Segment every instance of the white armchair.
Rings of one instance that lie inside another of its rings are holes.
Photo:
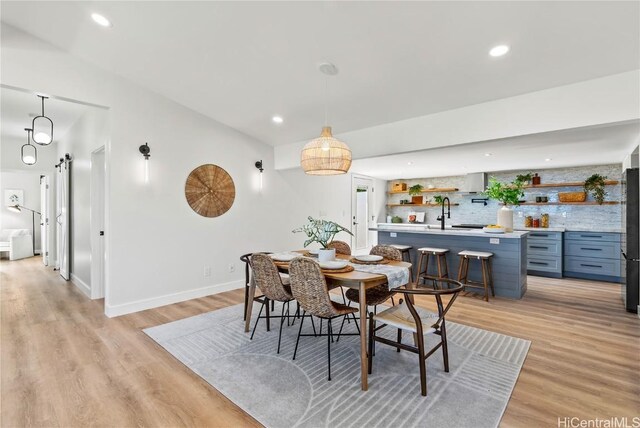
[[[34,252],[32,238],[30,231],[27,229],[5,229],[0,232],[0,252],[9,252],[9,260],[16,260],[33,256]]]

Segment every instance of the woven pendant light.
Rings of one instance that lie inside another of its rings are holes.
[[[332,136],[331,127],[327,126],[328,115],[327,110],[327,93],[328,82],[325,77],[325,125],[322,129],[320,137],[314,139],[305,145],[301,153],[301,166],[305,173],[312,175],[335,175],[347,173],[350,168],[352,161],[352,154],[350,148],[344,143]],[[321,63],[319,67],[320,72],[326,76],[334,76],[338,74],[338,69],[334,64],[328,63]]]
[[[305,173],[312,175],[334,175],[347,173],[351,165],[352,159],[351,151],[347,145],[333,137],[331,131],[331,127],[325,126],[322,130],[320,137],[314,139],[305,145],[301,153],[301,165]]]

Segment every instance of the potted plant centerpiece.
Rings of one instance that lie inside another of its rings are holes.
[[[412,196],[412,204],[422,204],[423,200],[422,191],[425,188],[420,184],[416,184],[412,186],[411,186],[408,191],[409,195]]]
[[[337,234],[341,232],[345,232],[352,236],[354,235],[347,229],[332,221],[326,220],[315,219],[310,216],[308,218],[309,222],[305,225],[292,231],[294,233],[304,232],[308,238],[304,243],[304,247],[306,247],[313,242],[317,242],[321,247],[318,254],[318,260],[321,262],[330,261],[335,259],[335,248],[329,249],[327,248]]]
[[[497,200],[503,204],[505,204],[498,210],[497,217],[497,224],[505,228],[506,231],[513,231],[513,206],[518,206],[520,198],[524,196],[523,188],[524,186],[523,182],[518,180],[517,179],[510,183],[503,183],[498,181],[494,176],[489,179],[489,185],[484,193],[489,198]]]

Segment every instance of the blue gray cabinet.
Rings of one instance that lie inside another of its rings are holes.
[[[566,232],[564,246],[564,276],[578,278],[599,280],[613,282],[621,282],[620,244],[621,234],[609,232]]]
[[[533,231],[529,233],[527,241],[527,273],[530,275],[553,277],[558,278],[562,277],[563,267],[563,232]]]

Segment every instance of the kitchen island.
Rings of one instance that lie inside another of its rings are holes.
[[[496,296],[519,299],[525,294],[527,287],[527,231],[517,231],[500,234],[490,234],[477,229],[457,229],[447,228],[443,230],[434,225],[394,224],[382,223],[375,227],[368,230],[377,231],[379,244],[386,245],[398,244],[412,246],[411,257],[416,275],[419,256],[417,249],[423,247],[432,247],[448,249],[447,258],[450,278],[457,279],[459,260],[458,252],[468,250],[490,252],[494,254],[492,261],[494,287]],[[478,262],[474,260],[470,263],[469,278],[480,282],[481,276],[481,270]],[[435,263],[431,262],[429,274],[435,276]]]

